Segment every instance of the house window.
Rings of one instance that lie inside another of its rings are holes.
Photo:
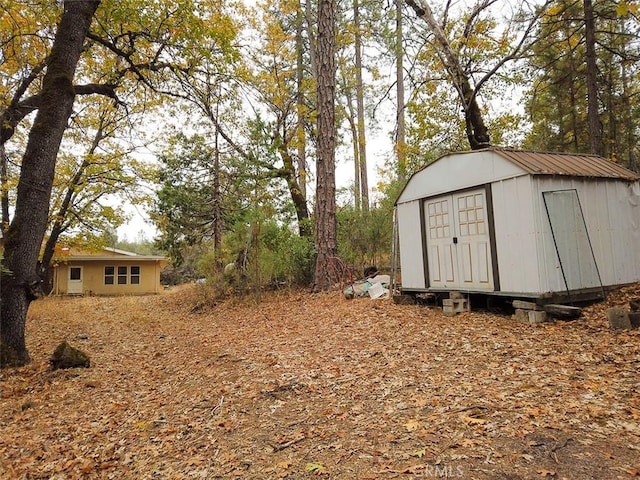
[[[126,285],[127,283],[127,278],[128,270],[127,266],[118,266],[118,285]]]
[[[104,281],[105,285],[112,285],[114,284],[115,274],[115,267],[113,266],[105,266],[104,271]]]
[[[130,269],[130,282],[132,285],[136,285],[140,284],[140,266],[131,266]]]
[[[82,269],[79,267],[70,267],[70,280],[74,280],[78,281],[81,280],[81,275]]]

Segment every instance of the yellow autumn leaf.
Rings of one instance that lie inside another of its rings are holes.
[[[404,424],[404,426],[407,430],[408,431],[413,431],[417,430],[420,426],[420,422],[417,420],[411,420]]]
[[[415,451],[410,455],[415,457],[422,458],[426,453],[426,448],[423,448]]]
[[[307,463],[305,467],[305,471],[317,474],[320,474],[326,472],[326,467],[319,463],[310,462],[312,463]]]

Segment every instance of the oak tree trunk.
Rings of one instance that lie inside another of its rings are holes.
[[[444,66],[458,94],[464,110],[466,131],[469,143],[472,150],[482,149],[490,146],[490,140],[488,130],[484,121],[483,115],[477,100],[476,91],[472,88],[470,76],[463,67],[458,56],[453,49],[440,25],[434,17],[432,10],[426,0],[406,0],[407,4],[412,7],[416,14],[426,22],[434,36],[442,55]]]
[[[75,96],[73,78],[93,16],[100,1],[64,1],[64,11],[56,34],[43,81],[40,106],[30,133],[23,159],[16,200],[15,215],[6,233],[4,266],[9,270],[8,274],[3,273],[0,291],[0,367],[26,365],[30,360],[25,341],[25,327],[27,312],[31,301],[37,296],[41,280],[38,264],[38,259],[47,224],[50,199],[58,150],[71,113]]]

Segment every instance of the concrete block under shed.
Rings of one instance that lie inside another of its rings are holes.
[[[629,315],[625,308],[621,307],[613,307],[607,310],[607,316],[610,326],[611,330],[626,330],[631,329],[631,324],[630,320]]]
[[[547,312],[543,311],[533,310],[527,310],[528,318],[529,323],[542,323],[548,320]]]
[[[514,316],[518,322],[526,323],[535,324],[544,322],[548,320],[548,316],[546,312],[539,310],[535,310],[521,309],[519,308],[515,310]]]
[[[470,307],[469,300],[457,292],[452,292],[453,295],[450,298],[442,300],[443,308],[443,313],[448,316],[452,316],[456,314],[461,312],[470,311]]]
[[[523,309],[516,309],[515,312],[514,317],[520,322],[524,323],[528,323],[529,322],[528,311]]]
[[[530,302],[521,300],[515,300],[512,302],[512,306],[516,309],[529,310],[541,310],[542,308],[534,302]]]
[[[443,314],[446,316],[454,316],[459,312],[456,312],[453,306],[449,306],[445,305],[443,307]]]
[[[579,318],[582,316],[582,309],[578,307],[556,304],[546,304],[543,308],[546,313],[555,318],[562,320],[571,320]]]

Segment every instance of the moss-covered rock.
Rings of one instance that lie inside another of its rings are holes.
[[[70,345],[65,340],[56,347],[56,348],[51,358],[50,363],[53,369],[81,368],[79,367],[90,368],[90,359],[84,352]]]

